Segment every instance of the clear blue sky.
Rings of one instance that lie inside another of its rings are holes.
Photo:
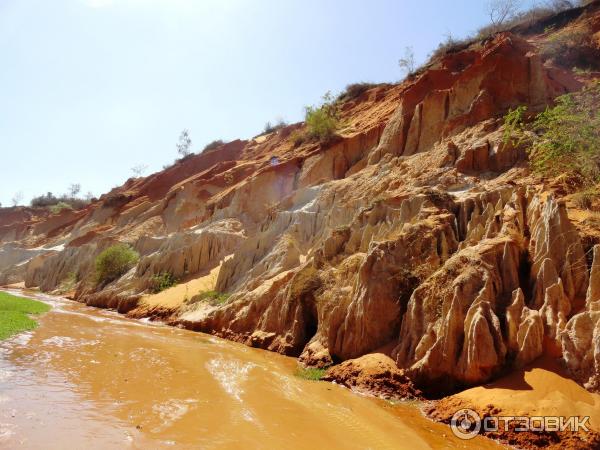
[[[0,159],[2,166],[0,202],[7,206],[16,192],[23,191],[25,203],[33,196],[47,191],[62,194],[70,183],[80,182],[83,190],[98,195],[127,180],[134,165],[146,164],[150,173],[173,161],[176,156],[175,144],[182,129],[189,128],[195,152],[214,139],[248,138],[258,133],[267,121],[280,117],[290,122],[302,120],[304,105],[316,103],[325,91],[340,92],[348,83],[360,81],[398,81],[403,75],[397,64],[405,46],[413,46],[418,63],[450,32],[459,38],[486,22],[483,0],[369,0],[0,0]]]

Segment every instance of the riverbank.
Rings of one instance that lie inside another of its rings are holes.
[[[577,450],[589,449],[600,443],[600,395],[590,393],[570,378],[564,369],[551,357],[543,357],[524,369],[485,385],[471,388],[443,398],[425,403],[419,408],[429,421],[439,422],[445,431],[441,437],[448,437],[453,434],[447,427],[454,412],[464,408],[474,409],[482,418],[492,415],[537,416],[590,416],[590,433],[573,433],[568,431],[560,433],[530,432],[517,432],[510,430],[504,432],[484,433],[474,441],[481,445],[481,438],[488,442],[496,441],[514,448],[533,450],[543,448]],[[323,379],[347,388],[355,394],[395,401],[403,399],[423,399],[400,369],[391,370],[389,366],[392,360],[383,354],[373,354],[337,365],[324,372]],[[118,314],[129,319],[158,321],[169,329],[180,329],[185,327],[167,319],[156,314],[157,308],[147,308],[144,314]],[[96,305],[88,305],[103,311],[112,309]],[[197,330],[185,329],[194,334],[207,336]],[[26,290],[23,295],[35,295],[36,291]]]
[[[520,427],[521,422],[511,422],[507,431],[502,424],[499,431],[480,431],[482,435],[520,449],[579,450],[596,449],[600,448],[600,395],[592,393],[571,379],[563,367],[553,357],[543,356],[523,369],[489,383],[462,391],[429,404],[425,409],[426,415],[437,421],[449,424],[455,412],[465,408],[475,411],[480,418],[491,417],[552,417],[565,418],[576,417],[581,418],[590,417],[586,424],[590,431],[581,430],[576,433],[570,430],[558,431],[515,431],[515,427]]]
[[[31,330],[36,328],[38,324],[31,316],[42,314],[50,310],[50,306],[38,301],[23,297],[16,296],[5,292],[0,292],[0,340],[6,339],[20,332]]]
[[[52,310],[41,317],[37,329],[0,342],[0,447],[30,449],[95,448],[208,448],[280,448],[299,449],[328,447],[332,449],[399,448],[498,449],[503,447],[479,437],[466,444],[451,434],[448,427],[423,417],[416,403],[395,403],[354,395],[348,390],[332,384],[308,381],[295,375],[297,364],[295,359],[206,335],[156,323],[129,319],[112,311],[94,308],[58,297],[35,294],[37,298],[52,305]]]

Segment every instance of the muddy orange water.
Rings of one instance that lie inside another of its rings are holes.
[[[37,296],[54,308],[39,319],[39,328],[0,343],[0,449],[152,449],[156,448],[243,449],[339,449],[501,448],[492,442],[481,438],[466,442],[453,437],[449,427],[431,422],[421,415],[417,405],[398,405],[359,396],[333,384],[303,380],[294,376],[295,360],[198,333],[127,319],[112,312],[94,309],[68,300]]]

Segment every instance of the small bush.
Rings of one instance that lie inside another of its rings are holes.
[[[191,304],[203,301],[207,302],[213,306],[220,305],[226,303],[230,296],[230,294],[218,292],[218,291],[211,290],[209,291],[201,292],[193,297],[187,302]]]
[[[103,206],[111,208],[119,208],[130,202],[133,198],[133,196],[122,193],[108,193],[103,199]]]
[[[262,134],[269,134],[277,131],[284,128],[289,125],[283,119],[279,119],[276,124],[273,125],[270,121],[266,123]]]
[[[224,145],[224,141],[219,139],[220,140],[215,140],[207,144],[203,149],[201,153],[207,152],[215,149],[223,145]]]
[[[104,250],[97,256],[95,261],[96,275],[96,279],[99,284],[104,284],[116,280],[124,274],[136,264],[139,259],[139,254],[127,245],[123,244],[116,244]]]
[[[60,200],[51,192],[47,192],[47,194],[38,196],[33,198],[29,204],[33,207],[48,207],[57,204]]]
[[[576,29],[567,29],[557,34],[545,42],[541,50],[541,54],[543,58],[552,60],[555,64],[568,68],[576,67],[580,70],[593,69],[600,67],[598,60],[600,57],[600,53],[593,40],[593,31],[588,27],[583,27]]]
[[[294,374],[296,377],[311,381],[318,381],[324,376],[327,369],[325,368],[310,368],[298,367]]]
[[[61,212],[61,211],[65,209],[72,210],[73,208],[71,205],[65,202],[62,201],[52,206],[49,208],[52,214],[57,214]]]
[[[62,280],[60,285],[58,289],[59,292],[64,293],[71,291],[74,289],[78,281],[79,281],[77,273],[74,271],[68,273],[66,277]]]
[[[151,292],[155,294],[167,289],[177,284],[178,280],[169,272],[160,272],[160,273],[153,275],[150,280],[150,288]]]
[[[543,113],[539,114],[534,123],[534,130],[540,135],[530,150],[530,160],[534,171],[544,176],[562,176],[570,181],[575,186],[584,188],[593,186],[599,181],[600,173],[600,83],[597,82],[579,92],[562,96],[557,99],[556,106],[547,108]]]
[[[477,41],[475,38],[456,39],[451,34],[447,34],[445,40],[439,44],[437,48],[431,53],[430,58],[430,62],[436,59],[451,53],[455,53],[461,51],[465,49],[470,45]]]
[[[335,135],[339,124],[338,121],[338,110],[337,105],[333,100],[330,93],[328,93],[323,96],[323,102],[321,106],[317,107],[306,107],[305,121],[307,128],[307,133],[310,138],[315,139],[323,143],[329,142]]]
[[[361,82],[359,83],[355,83],[347,85],[344,91],[338,95],[337,100],[340,101],[348,101],[356,99],[368,90],[378,85],[374,83]]]
[[[56,213],[65,208],[74,209],[80,209],[88,205],[92,199],[91,195],[88,199],[79,198],[73,195],[64,194],[57,197],[52,192],[48,192],[44,195],[41,195],[33,198],[29,204],[33,207],[46,207],[50,209],[52,213]]]
[[[307,140],[307,138],[306,134],[299,130],[294,130],[290,135],[290,139],[294,147],[298,147],[299,146]]]
[[[527,106],[519,106],[515,109],[510,109],[508,113],[504,117],[504,131],[503,140],[505,145],[509,143],[516,145],[520,142],[523,136],[524,124],[524,115],[527,110]]]
[[[580,209],[592,210],[594,202],[598,197],[598,192],[595,190],[587,190],[585,191],[576,193],[572,197],[572,201],[575,206]]]

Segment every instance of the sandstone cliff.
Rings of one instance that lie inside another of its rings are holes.
[[[95,306],[115,308],[132,316],[157,316],[172,323],[300,358],[305,364],[323,367],[372,353],[386,353],[418,387],[433,393],[482,383],[511,368],[523,366],[545,353],[562,358],[575,377],[591,389],[600,389],[600,251],[598,235],[571,218],[572,206],[565,194],[530,174],[525,146],[505,140],[503,115],[511,108],[527,104],[529,112],[541,111],[560,94],[578,90],[596,74],[580,75],[541,56],[540,45],[565,27],[587,26],[597,36],[600,29],[600,6],[594,4],[558,21],[552,33],[501,33],[436,59],[419,74],[399,84],[376,86],[340,105],[343,126],[337,138],[326,145],[308,141],[296,147],[289,135],[305,125],[298,123],[248,141],[237,140],[180,161],[161,172],[127,181],[84,209],[53,214],[29,208],[0,208],[0,284],[20,283],[52,292],[70,291],[74,299]],[[130,244],[141,256],[139,263],[125,275],[100,289],[93,283],[94,257],[116,241]],[[173,290],[170,301],[162,304],[150,292],[152,276],[168,271],[186,287]],[[213,291],[230,294],[226,302],[191,301],[208,282]]]

